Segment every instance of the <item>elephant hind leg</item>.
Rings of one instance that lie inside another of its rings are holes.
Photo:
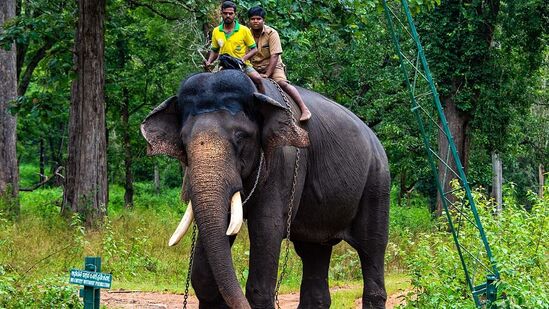
[[[361,200],[360,210],[352,225],[350,236],[346,241],[356,249],[360,258],[364,285],[362,301],[363,301],[363,308],[385,308],[385,304],[387,296],[384,281],[384,257],[388,239],[389,197],[389,186],[387,180],[387,184],[381,187],[382,189],[374,193],[370,191],[365,193]],[[366,188],[370,187],[366,184]]]
[[[294,244],[295,250],[302,260],[303,264],[303,276],[301,284],[299,308],[305,309],[308,308],[330,308],[331,302],[328,280],[328,272],[332,250],[332,246],[323,245],[296,241]]]

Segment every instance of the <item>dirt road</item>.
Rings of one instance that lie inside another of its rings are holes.
[[[101,304],[107,306],[107,308],[136,309],[182,309],[184,296],[177,294],[155,293],[150,292],[128,291],[102,291],[101,298]],[[299,300],[299,293],[292,293],[279,296],[280,303],[280,307],[284,309],[293,309],[297,308]],[[393,308],[397,305],[401,304],[402,300],[401,298],[403,291],[389,296],[387,303],[387,309]],[[198,300],[194,297],[189,297],[187,309],[198,309]],[[357,299],[356,308],[361,308],[361,301]]]

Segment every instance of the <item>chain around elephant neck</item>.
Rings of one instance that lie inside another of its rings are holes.
[[[291,115],[291,119],[296,120],[294,116],[295,116],[289,100],[288,99],[285,92],[282,89],[278,83],[274,80],[270,78],[266,79],[271,82],[277,89],[281,95],[284,101],[287,108],[287,112]]]
[[[297,183],[297,177],[299,168],[300,150],[299,148],[296,148],[296,158],[294,170],[292,186],[290,198],[288,206],[288,215],[286,225],[286,231],[285,250],[284,258],[282,266],[282,270],[279,277],[276,285],[275,294],[275,301],[278,309],[281,309],[278,297],[281,284],[286,273],[287,268],[287,264],[289,256],[290,238],[292,215],[293,211],[293,207],[295,196],[295,191]],[[272,79],[268,79],[272,84],[276,86],[282,97],[287,107],[287,111],[291,117],[292,120],[295,121],[294,114],[289,101],[286,94],[278,84],[277,82]]]
[[[252,189],[246,198],[243,202],[242,205],[245,205],[251,197],[255,191],[256,188],[259,180],[264,160],[264,154],[262,150],[260,153],[260,159],[259,166],[257,172],[256,178]]]

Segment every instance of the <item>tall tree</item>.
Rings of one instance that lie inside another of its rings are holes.
[[[491,153],[502,155],[511,144],[517,143],[509,132],[512,123],[527,113],[532,103],[531,95],[526,89],[531,88],[532,81],[531,77],[540,66],[543,43],[547,7],[543,0],[512,1],[504,0],[446,0],[432,13],[428,13],[418,19],[423,21],[421,26],[431,67],[438,82],[442,103],[445,109],[446,118],[464,168],[468,169],[472,152],[485,152],[487,160],[480,165],[486,166]],[[447,158],[448,144],[444,135],[440,134],[438,141],[440,157]],[[453,177],[449,171],[440,175],[450,175],[442,180],[444,191],[450,191],[449,182]],[[439,163],[439,170],[445,170],[445,166]],[[456,170],[454,165],[450,163],[450,168]],[[439,198],[439,212],[442,210]]]
[[[0,49],[0,150],[0,205],[5,204],[7,212],[13,215],[18,214],[19,208],[17,199],[18,195],[18,170],[16,154],[16,117],[11,114],[9,110],[9,103],[17,98],[17,93],[16,47],[12,44],[8,50]],[[0,25],[4,26],[6,22],[15,17],[16,9],[16,0],[3,0],[0,4]]]
[[[108,197],[105,113],[104,88],[104,25],[106,4],[104,0],[78,0],[79,17],[76,30],[74,63],[76,68],[76,78],[72,83],[69,129],[69,140],[66,185],[63,202],[63,212],[74,211],[84,216],[87,225],[92,225],[103,218],[106,213]]]
[[[494,77],[488,65],[492,59],[493,40],[500,4],[500,0],[479,0],[467,1],[466,5],[461,0],[451,0],[443,2],[432,16],[432,25],[438,25],[429,29],[432,33],[432,41],[438,50],[433,52],[440,65],[435,68],[439,70],[439,83],[444,84],[441,94],[441,101],[444,106],[449,128],[464,169],[468,169],[468,163],[470,144],[470,126],[475,110],[476,105],[480,102],[481,87],[489,83]],[[443,158],[452,158],[448,155],[449,149],[448,142],[445,135],[441,131],[438,138],[439,156]],[[455,178],[450,171],[440,173],[441,181],[445,192],[451,190],[450,181]],[[437,213],[442,213],[442,205],[439,197],[437,205]],[[449,159],[449,165],[452,170],[458,171],[453,161]],[[439,162],[439,171],[447,170],[443,164]]]
[[[0,34],[0,46],[7,47],[16,42],[18,86],[18,98],[16,104],[12,108],[17,115],[17,142],[20,149],[17,155],[20,163],[28,163],[40,160],[40,175],[48,174],[45,169],[48,164],[50,168],[50,174],[57,170],[59,166],[66,164],[63,160],[65,151],[61,150],[62,144],[66,144],[66,128],[68,124],[68,109],[70,98],[70,88],[72,68],[72,47],[74,43],[74,26],[76,19],[74,15],[77,4],[70,1],[49,0],[27,1],[17,0],[16,16],[12,21],[5,25],[4,32]],[[55,182],[60,185],[60,178]],[[40,159],[36,156],[40,152]]]

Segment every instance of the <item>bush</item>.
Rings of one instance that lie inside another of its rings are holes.
[[[18,282],[19,277],[13,274],[8,274],[1,265],[0,268],[0,308],[83,308],[82,302],[78,296],[78,291],[77,287],[66,284],[67,278],[60,277],[43,279],[34,283]]]
[[[390,214],[389,237],[389,241],[386,252],[385,257],[386,268],[392,271],[405,271],[406,267],[405,258],[413,248],[415,240],[425,234],[431,233],[435,227],[426,201],[422,206],[406,207],[391,205]],[[417,201],[410,204],[417,204]]]
[[[501,279],[498,283],[498,306],[505,308],[549,308],[549,288],[547,256],[547,247],[549,236],[547,225],[549,221],[549,200],[547,196],[542,200],[531,194],[532,211],[526,211],[523,205],[519,205],[513,200],[506,200],[502,213],[498,215],[494,213],[495,206],[493,201],[486,199],[484,193],[474,192],[475,201],[495,259],[498,263]],[[446,223],[441,221],[439,230],[433,233],[422,233],[414,240],[410,239],[406,261],[414,290],[408,299],[408,308],[474,308],[459,257]],[[479,234],[472,224],[463,225],[460,234],[460,242],[468,248],[479,242]],[[484,282],[477,278],[487,276],[485,270],[478,267],[469,271],[477,271],[476,284]]]

